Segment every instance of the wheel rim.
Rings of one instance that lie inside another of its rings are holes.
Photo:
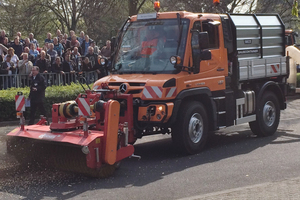
[[[265,124],[270,127],[271,126],[274,124],[276,116],[276,111],[274,103],[270,101],[269,101],[264,105],[263,112],[263,119]]]
[[[191,140],[193,143],[197,143],[201,140],[203,133],[203,120],[200,114],[199,113],[194,113],[190,119],[189,126],[189,136]]]

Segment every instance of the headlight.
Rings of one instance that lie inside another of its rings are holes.
[[[180,64],[181,63],[181,59],[180,56],[171,56],[170,59],[170,63],[174,65],[176,64]]]

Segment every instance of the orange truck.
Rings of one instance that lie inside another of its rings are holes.
[[[133,124],[130,142],[134,142],[136,138],[159,133],[170,133],[175,144],[180,148],[190,154],[199,152],[204,146],[211,131],[248,122],[254,134],[261,136],[269,136],[276,132],[280,118],[280,111],[286,108],[285,96],[287,88],[286,81],[289,73],[285,55],[285,27],[278,15],[270,14],[214,14],[182,12],[173,12],[142,14],[130,17],[123,26],[113,43],[114,55],[111,74],[95,82],[94,89],[100,89],[103,85],[108,89],[116,90],[124,94],[129,94],[133,96]],[[148,45],[150,39],[155,40],[152,45]],[[145,47],[151,50],[145,55]],[[148,38],[149,33],[153,38]]]
[[[112,44],[112,60],[109,66],[110,74],[95,82],[92,89],[88,89],[74,101],[53,104],[52,113],[52,123],[48,126],[43,118],[35,125],[25,127],[22,111],[18,110],[22,128],[17,128],[8,134],[8,152],[16,156],[20,161],[25,162],[46,158],[49,165],[94,176],[103,177],[110,176],[122,159],[135,155],[133,145],[138,138],[155,134],[170,134],[175,145],[187,154],[193,154],[202,150],[210,134],[219,129],[248,122],[253,133],[259,136],[270,136],[276,132],[280,118],[280,111],[286,108],[287,79],[289,72],[285,51],[285,28],[279,16],[274,14],[213,14],[179,11],[177,12],[159,12],[135,15],[126,20]],[[108,61],[104,58],[98,61],[107,66]],[[40,154],[43,149],[46,153]]]

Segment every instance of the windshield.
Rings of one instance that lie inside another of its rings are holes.
[[[114,64],[114,68],[118,70],[117,73],[174,73],[178,72],[170,62],[170,57],[177,55],[181,57],[181,63],[182,65],[188,28],[188,20],[184,19],[181,20],[182,28],[181,42],[179,38],[180,36],[180,30],[177,19],[165,19],[163,20],[152,20],[132,22],[127,24],[124,28],[124,31],[121,43]],[[178,45],[179,41],[181,45]]]

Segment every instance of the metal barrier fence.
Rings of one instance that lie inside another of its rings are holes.
[[[4,74],[0,74],[0,89],[5,89],[13,87],[19,88],[20,87],[30,86],[31,82],[31,77],[25,74],[14,74],[10,75]],[[57,73],[40,73],[45,77],[47,85],[47,86],[56,85],[62,85],[69,84],[72,82],[77,82],[78,72],[74,73],[66,72],[63,73],[65,74]],[[88,72],[82,72],[82,76],[85,78],[87,83],[89,84],[94,82],[98,79],[98,75],[96,71],[92,71]]]

